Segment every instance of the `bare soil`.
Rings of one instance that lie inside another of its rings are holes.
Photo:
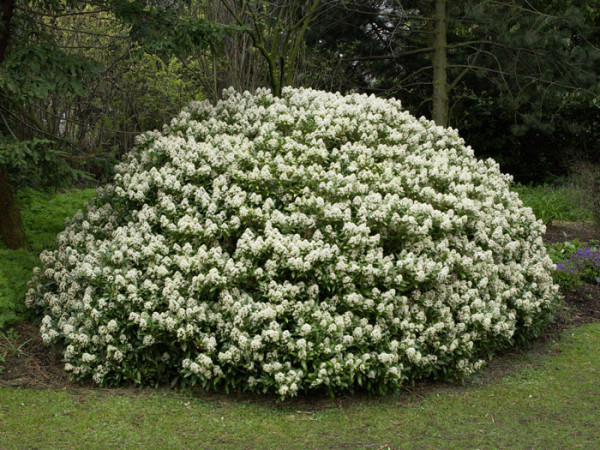
[[[39,334],[39,325],[32,323],[20,323],[9,327],[15,329],[18,335],[16,342],[12,342],[10,351],[4,346],[0,346],[0,350],[5,358],[4,369],[0,374],[0,386],[8,387],[41,389],[48,388],[82,392],[90,389],[99,390],[91,384],[70,381],[69,376],[63,369],[62,356],[56,348],[45,346]],[[560,311],[556,320],[543,336],[534,342],[527,348],[517,348],[499,355],[489,362],[485,370],[474,379],[476,384],[489,383],[524,365],[522,356],[533,356],[541,354],[547,354],[552,351],[551,343],[557,340],[561,332],[569,328],[600,320],[600,285],[584,284],[570,292],[564,293],[564,308]],[[600,240],[600,227],[592,224],[560,223],[548,227],[544,238],[549,244],[577,238],[581,241]],[[418,397],[441,388],[447,389],[449,384],[426,381],[404,389],[410,398]],[[310,396],[294,400],[294,404],[301,408],[310,404],[312,410],[318,406],[332,407],[331,400],[325,398],[318,400]],[[334,401],[336,405],[357,400],[341,396]]]

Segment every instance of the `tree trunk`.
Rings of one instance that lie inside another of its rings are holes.
[[[4,171],[0,168],[0,235],[7,248],[12,249],[16,249],[23,248],[29,250],[30,248],[26,238],[24,227],[19,209],[16,203],[14,195]]]
[[[448,97],[448,91],[447,72],[448,68],[447,57],[447,23],[446,0],[436,0],[435,4],[434,19],[435,24],[434,31],[433,45],[434,49],[433,62],[433,119],[437,125],[444,126],[448,125],[449,104]]]
[[[26,239],[24,227],[19,209],[16,203],[13,191],[8,181],[6,173],[0,165],[0,237],[9,249],[16,249],[21,248],[30,249],[29,245]],[[15,0],[0,0],[0,64],[4,61],[10,35],[10,23],[14,12],[15,4]]]

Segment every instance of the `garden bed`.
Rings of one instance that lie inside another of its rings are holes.
[[[547,226],[546,232],[544,236],[544,241],[547,243],[552,244],[569,240],[579,239],[580,241],[585,242],[592,240],[600,240],[600,227],[592,222],[562,222],[556,221],[551,225]]]
[[[96,389],[94,385],[70,381],[69,374],[64,371],[60,353],[52,348],[44,345],[40,336],[38,324],[21,323],[12,327],[18,333],[18,339],[11,344],[15,348],[21,347],[17,354],[6,354],[5,359],[4,370],[0,375],[0,386],[26,388],[44,388],[78,390]],[[536,340],[528,349],[514,349],[494,359],[478,377],[480,381],[496,379],[515,368],[515,362],[511,355],[525,352],[535,354],[548,352],[549,342],[554,341],[563,330],[594,321],[600,320],[600,286],[585,283],[564,295],[564,306],[556,320],[544,336]],[[558,223],[548,227],[545,237],[546,242],[553,243],[576,239],[583,241],[600,238],[600,227],[590,224]],[[417,383],[416,390],[431,389],[432,382]]]

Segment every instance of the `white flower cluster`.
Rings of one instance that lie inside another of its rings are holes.
[[[478,161],[455,132],[403,111],[398,101],[360,95],[345,96],[306,89],[286,89],[281,99],[264,90],[241,94],[230,91],[215,107],[205,102],[190,105],[162,131],[140,135],[135,152],[118,167],[114,183],[100,190],[94,203],[76,215],[58,238],[58,250],[42,254],[43,269],[36,271],[26,302],[44,312],[41,333],[46,342],[57,340],[63,345],[66,368],[78,377],[91,377],[98,383],[132,382],[146,384],[170,381],[274,393],[284,398],[309,389],[345,390],[360,386],[373,391],[398,387],[403,381],[432,376],[451,377],[472,373],[492,352],[540,332],[552,313],[557,293],[550,273],[552,266],[541,241],[543,225],[509,188],[510,176],[501,174],[495,161]]]

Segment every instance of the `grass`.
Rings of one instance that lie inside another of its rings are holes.
[[[517,192],[525,205],[532,208],[537,218],[542,220],[546,224],[550,224],[554,221],[566,221],[571,222],[594,221],[593,213],[585,207],[586,203],[582,192],[565,184],[559,185],[547,184],[535,186],[525,186],[519,184],[513,187],[513,191]]]
[[[18,201],[26,230],[27,237],[32,247],[32,253],[24,250],[9,250],[0,243],[0,328],[17,321],[25,319],[29,316],[24,305],[24,298],[27,283],[31,277],[33,268],[39,263],[38,254],[43,250],[54,246],[56,236],[64,227],[64,220],[82,207],[85,202],[94,196],[95,191],[91,189],[85,190],[76,190],[64,193],[43,193],[31,190],[21,191],[18,196]]]
[[[530,357],[526,367],[494,383],[464,387],[444,386],[427,390],[424,396],[409,394],[368,399],[357,398],[323,408],[307,407],[307,403],[281,403],[223,396],[195,396],[163,391],[103,391],[99,390],[76,392],[0,388],[0,440],[5,448],[35,447],[48,448],[79,447],[102,448],[115,446],[122,447],[176,448],[183,447],[289,448],[358,447],[495,448],[510,447],[595,448],[600,445],[600,385],[597,381],[600,374],[600,323],[595,323],[567,332],[550,355]]]
[[[95,189],[86,189],[82,190],[73,190],[63,193],[44,193],[32,190],[22,191],[18,196],[18,201],[22,214],[28,240],[34,252],[38,253],[44,249],[54,247],[57,234],[64,229],[65,219],[75,214],[85,203],[93,198],[95,194]]]

